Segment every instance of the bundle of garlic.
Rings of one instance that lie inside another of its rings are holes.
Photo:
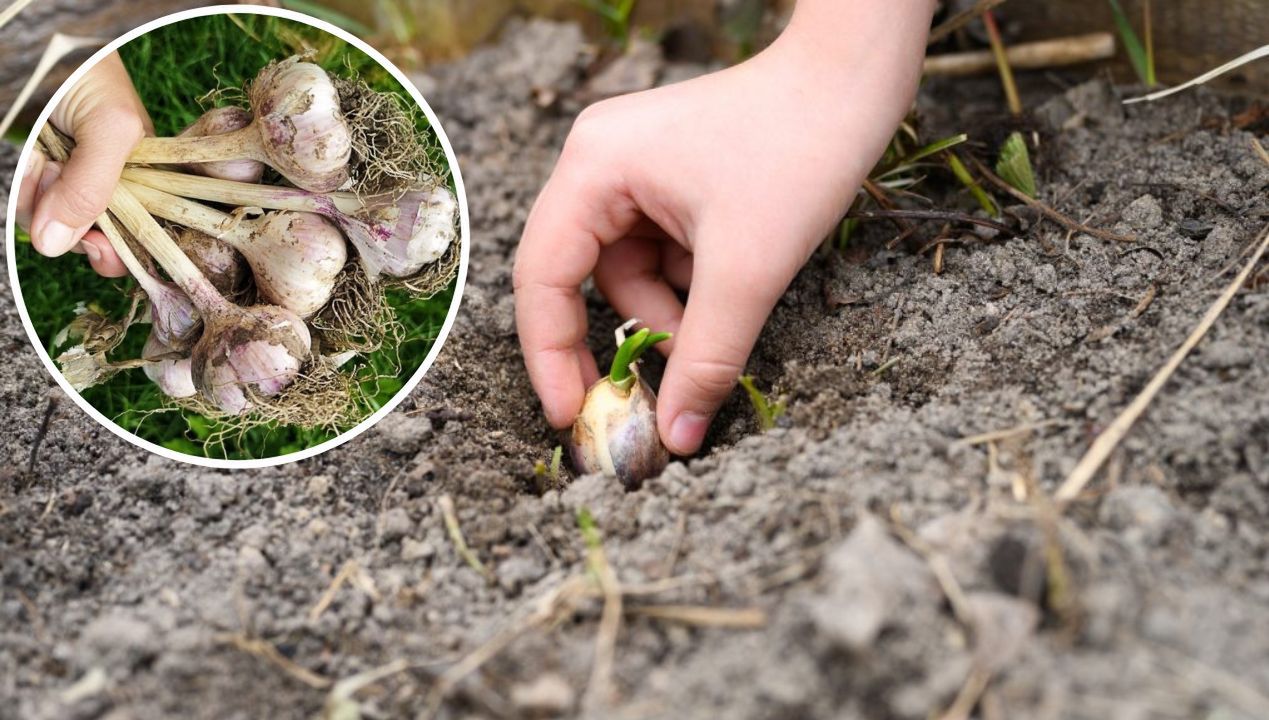
[[[457,198],[432,170],[412,116],[393,95],[375,92],[363,83],[333,77],[314,64],[293,57],[266,66],[247,89],[250,108],[221,107],[210,111],[176,137],[145,139],[133,153],[108,209],[97,222],[145,297],[145,311],[116,322],[84,314],[71,329],[79,343],[57,358],[69,380],[79,390],[100,382],[121,370],[138,366],[175,404],[211,417],[232,419],[237,428],[267,422],[326,427],[348,426],[362,419],[356,394],[365,379],[344,367],[352,354],[373,352],[402,335],[386,290],[402,288],[409,297],[429,297],[451,283],[460,258]],[[105,358],[133,322],[148,321],[152,327],[139,359],[116,361]],[[40,133],[41,148],[54,160],[65,159],[72,142],[47,126]]]

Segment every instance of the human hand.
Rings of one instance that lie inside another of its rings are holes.
[[[842,3],[833,0],[801,0],[790,25],[772,46],[742,65],[686,82],[605,101],[586,109],[576,121],[557,165],[528,218],[515,263],[516,318],[528,372],[553,427],[567,427],[579,411],[587,387],[600,376],[586,342],[587,320],[580,285],[592,272],[598,289],[623,317],[637,317],[653,330],[674,332],[674,339],[659,346],[669,357],[658,400],[658,432],[674,454],[688,455],[700,448],[710,420],[732,389],[770,312],[797,272],[842,215],[912,102],[933,8],[930,0]],[[685,308],[674,291],[689,291]]]
[[[37,150],[32,153],[19,188],[16,215],[17,223],[30,232],[33,247],[44,256],[55,257],[70,251],[86,253],[92,267],[103,276],[118,277],[126,274],[126,269],[103,234],[91,226],[106,208],[128,156],[143,136],[153,132],[152,124],[118,55],[111,54],[94,66],[70,91],[57,106],[50,119],[52,124],[75,139],[76,145],[66,165],[50,161]]]

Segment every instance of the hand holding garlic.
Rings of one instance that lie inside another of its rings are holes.
[[[56,257],[69,251],[85,253],[94,270],[107,277],[122,277],[128,271],[101,231],[92,227],[97,216],[105,210],[128,155],[143,136],[153,131],[150,120],[117,54],[111,54],[95,65],[57,106],[50,119],[54,125],[74,138],[79,146],[66,163],[54,162],[38,151],[32,152],[17,193],[17,224],[29,231],[34,248],[45,256]]]

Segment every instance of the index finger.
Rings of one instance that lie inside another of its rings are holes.
[[[558,429],[570,425],[581,407],[586,388],[600,376],[592,354],[585,344],[588,324],[581,285],[596,267],[601,246],[622,237],[639,219],[639,209],[605,168],[565,153],[530,213],[517,253],[513,275],[517,327],[530,380],[540,398],[549,422]]]

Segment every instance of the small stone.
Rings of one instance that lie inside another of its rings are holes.
[[[308,481],[306,487],[306,491],[309,496],[315,499],[319,499],[324,498],[329,491],[332,483],[330,476],[324,475],[314,475]]]
[[[525,586],[541,578],[546,573],[546,566],[535,557],[525,554],[514,555],[499,563],[497,567],[497,577],[499,585],[508,593],[517,593]]]
[[[158,636],[153,627],[132,613],[122,610],[112,610],[89,623],[80,635],[74,651],[74,658],[78,666],[83,668],[121,666],[131,668],[157,655],[159,650]]]
[[[935,604],[940,595],[935,582],[925,563],[891,537],[881,522],[866,514],[846,539],[828,554],[825,564],[826,592],[810,604],[812,620],[817,629],[831,641],[853,652],[868,648],[885,627],[895,619],[907,615],[914,604]]]
[[[391,542],[402,539],[410,533],[413,528],[413,524],[406,510],[398,507],[388,510],[383,516],[381,528],[381,537],[384,542]]]
[[[401,546],[401,557],[403,561],[410,562],[429,559],[435,555],[436,549],[430,542],[422,541],[407,537],[402,540]]]
[[[386,416],[375,426],[384,448],[392,452],[404,455],[412,455],[418,452],[432,436],[431,422],[423,415],[411,416],[399,411]]]
[[[1177,513],[1166,493],[1154,486],[1120,486],[1107,495],[1101,507],[1101,521],[1110,527],[1135,536],[1145,545],[1156,545],[1163,541],[1174,524]]]
[[[541,717],[559,716],[571,711],[575,702],[575,692],[565,679],[556,673],[546,673],[527,683],[521,683],[513,686],[511,693],[512,705],[522,714]]]
[[[1155,229],[1161,226],[1163,222],[1163,210],[1158,200],[1151,195],[1146,194],[1131,202],[1124,210],[1122,214],[1122,219],[1137,230],[1148,230]]]
[[[1194,240],[1201,240],[1206,238],[1212,231],[1215,227],[1214,223],[1199,220],[1195,218],[1184,218],[1178,225],[1178,232],[1185,237]]]
[[[1255,358],[1253,351],[1246,344],[1231,340],[1214,340],[1202,346],[1199,356],[1200,363],[1205,367],[1211,369],[1229,369],[1251,365]]]

